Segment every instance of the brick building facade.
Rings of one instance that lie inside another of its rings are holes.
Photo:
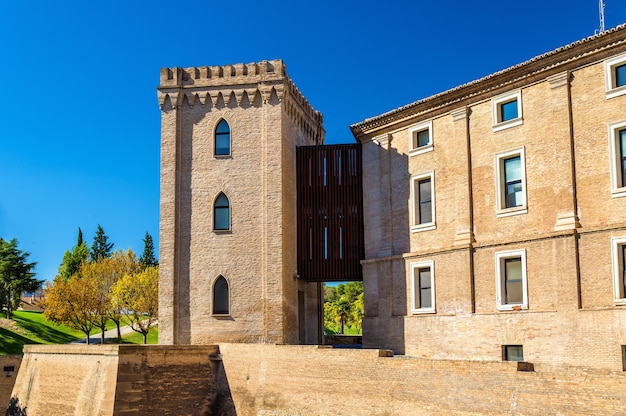
[[[224,342],[317,343],[318,320],[309,319],[311,339],[306,339],[306,332],[299,325],[298,317],[304,315],[307,306],[314,312],[319,309],[317,287],[296,280],[296,182],[295,146],[321,144],[324,136],[322,115],[313,109],[287,76],[283,62],[276,60],[258,63],[181,69],[162,69],[158,95],[162,111],[159,315],[159,342],[165,344],[206,344]]]
[[[469,83],[350,126],[362,149],[365,258],[361,263],[365,290],[364,347],[393,349],[397,353],[430,358],[495,361],[502,359],[614,369],[624,367],[626,336],[626,294],[624,279],[626,236],[626,177],[626,26],[620,26]],[[296,236],[295,147],[323,143],[322,115],[313,110],[287,76],[282,60],[245,65],[162,70],[159,97],[162,113],[160,277],[160,343],[170,344],[232,342],[318,343],[320,331],[320,286],[297,279]]]
[[[624,291],[624,245],[626,234],[626,184],[623,180],[626,140],[626,25],[555,50],[484,78],[353,125],[351,129],[363,147],[366,260],[362,261],[365,287],[364,347],[388,347],[411,356],[448,359],[493,360],[503,359],[621,369],[626,341],[626,295]]]

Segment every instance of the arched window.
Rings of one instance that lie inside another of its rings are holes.
[[[215,281],[213,287],[213,298],[212,313],[216,315],[226,315],[230,314],[229,307],[230,300],[229,289],[229,285],[227,280],[223,276],[219,276]]]
[[[230,230],[230,205],[228,197],[224,193],[220,193],[216,199],[214,205],[214,230]]]
[[[226,120],[222,119],[218,124],[215,130],[215,156],[225,156],[230,155],[231,137],[229,124]]]

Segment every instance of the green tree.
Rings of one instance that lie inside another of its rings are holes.
[[[341,283],[334,287],[325,285],[324,290],[324,324],[327,329],[333,332],[343,334],[347,328],[355,329],[360,333],[362,329],[363,307],[363,282],[349,282],[346,284]]]
[[[147,231],[144,240],[144,249],[142,254],[139,259],[139,261],[142,265],[145,268],[154,266],[158,266],[158,262],[155,257],[154,250],[154,246],[152,237]]]
[[[90,259],[93,262],[110,256],[114,243],[108,243],[108,238],[100,224],[98,224],[96,232],[93,243],[91,248]]]
[[[83,244],[83,236],[81,228],[79,226],[78,231],[77,242],[77,246],[79,246]]]
[[[336,287],[327,285],[325,283],[324,288],[324,302],[335,302],[338,298]]]
[[[33,292],[41,288],[43,282],[34,278],[35,274],[32,270],[37,263],[27,261],[30,254],[19,249],[17,240],[6,241],[0,238],[0,286],[1,292],[0,305],[5,305],[7,318],[12,320],[12,310],[18,307],[21,298],[21,294],[26,291]]]
[[[63,258],[62,262],[58,270],[57,275],[66,281],[72,276],[78,272],[82,263],[87,261],[89,257],[89,247],[84,241],[82,243],[65,252]]]

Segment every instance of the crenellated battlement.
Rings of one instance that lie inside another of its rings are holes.
[[[247,83],[245,84],[267,81],[274,81],[286,78],[286,67],[282,60],[272,60],[256,63],[227,65],[221,66],[208,66],[184,68],[161,68],[160,75],[160,88],[164,87],[213,86],[220,86]]]
[[[287,75],[286,66],[281,59],[256,63],[182,68],[160,68],[160,85],[158,89],[158,98],[161,109],[175,108],[180,105],[209,107],[259,105],[270,100],[274,97],[280,102],[291,119],[305,131],[307,135],[319,143],[323,142],[323,116],[311,106],[304,96]]]

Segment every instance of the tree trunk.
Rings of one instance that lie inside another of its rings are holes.
[[[101,345],[105,343],[105,331],[106,327],[102,326],[104,327],[101,327]]]
[[[119,321],[115,321],[117,329],[117,343],[121,343],[122,342],[121,335],[120,325],[120,321],[118,320]]]
[[[142,333],[143,337],[143,343],[146,344],[147,344],[147,334],[148,334],[147,332],[144,332]]]
[[[7,302],[6,309],[7,307],[6,313],[7,319],[11,320],[12,318],[12,305],[13,301],[12,296],[12,285],[9,285],[6,296]]]

